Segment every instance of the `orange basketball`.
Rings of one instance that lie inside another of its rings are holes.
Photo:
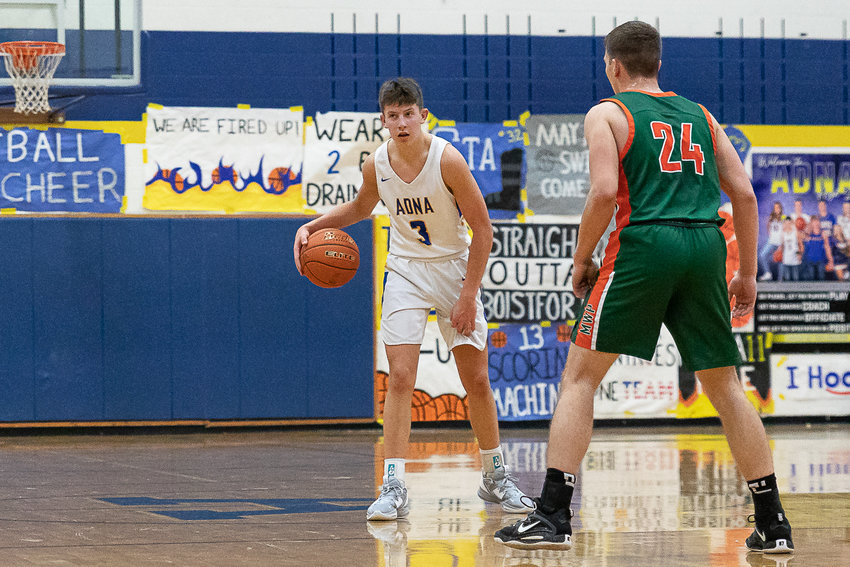
[[[359,266],[359,249],[353,238],[340,229],[331,228],[318,230],[309,236],[307,243],[301,248],[300,259],[303,272],[308,279],[317,286],[325,288],[334,288],[342,286],[353,278]]]
[[[176,192],[181,193],[184,188],[184,181],[181,175],[177,171],[173,172],[169,169],[164,169],[166,170],[162,170],[162,176],[165,181],[168,181]]]
[[[277,167],[271,171],[268,177],[268,181],[269,185],[274,191],[277,194],[283,193],[294,182],[298,175],[288,168],[284,167]]]
[[[500,331],[493,331],[490,336],[490,341],[491,345],[495,348],[502,348],[506,346],[507,342],[507,336],[504,332]]]
[[[238,175],[232,166],[222,166],[221,168],[217,167],[212,171],[212,180],[214,184],[218,184],[226,182],[233,184],[237,181]]]
[[[801,231],[806,229],[806,222],[804,218],[800,217],[798,217],[795,222],[796,228]]]

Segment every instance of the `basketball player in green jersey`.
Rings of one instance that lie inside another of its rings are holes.
[[[695,371],[705,392],[718,412],[733,455],[751,491],[755,507],[755,531],[745,540],[748,549],[770,553],[792,553],[791,529],[780,502],[768,440],[759,416],[745,396],[735,368],[741,361],[731,329],[730,315],[743,316],[753,309],[756,295],[757,200],[737,153],[720,126],[706,108],[659,88],[657,77],[660,66],[661,38],[649,24],[633,21],[615,28],[605,39],[604,69],[616,95],[591,108],[585,119],[585,134],[588,143],[591,185],[580,226],[572,279],[575,295],[584,299],[583,310],[574,328],[549,437],[546,478],[536,509],[523,520],[496,532],[496,541],[518,548],[570,549],[571,545],[570,504],[578,470],[592,437],[594,392],[620,353],[651,360],[662,322],[670,329],[686,367]],[[733,209],[741,267],[727,287],[725,279],[726,242],[719,229],[720,189],[729,196]],[[600,269],[590,256],[616,212],[616,226],[609,239]],[[736,298],[730,314],[729,297]]]

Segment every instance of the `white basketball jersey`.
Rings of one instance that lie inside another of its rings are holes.
[[[800,256],[798,256],[799,249],[799,245],[796,228],[789,232],[783,231],[783,246],[782,263],[791,266],[800,265],[802,262]]]
[[[470,243],[470,238],[455,199],[443,180],[441,172],[441,157],[448,142],[443,138],[432,136],[430,148],[426,161],[421,171],[412,182],[406,183],[395,172],[390,165],[387,148],[388,141],[382,144],[375,153],[375,162],[379,195],[390,215],[391,226],[389,253],[401,257],[416,259],[430,259],[460,255],[466,252]]]

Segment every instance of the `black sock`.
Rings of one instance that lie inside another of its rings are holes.
[[[544,512],[550,513],[560,509],[567,510],[569,509],[574,489],[576,479],[573,474],[567,473],[554,468],[548,468],[541,496],[541,507]]]
[[[767,518],[775,514],[784,513],[780,500],[776,480],[775,474],[771,474],[763,478],[747,481],[747,485],[751,492],[754,504],[755,514],[757,520],[761,518]]]

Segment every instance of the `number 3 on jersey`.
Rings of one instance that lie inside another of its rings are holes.
[[[704,155],[699,144],[692,144],[692,123],[681,123],[680,144],[681,161],[671,160],[675,144],[675,139],[672,125],[664,122],[652,121],[651,126],[654,139],[664,140],[659,157],[659,163],[662,171],[668,173],[682,172],[682,161],[690,161],[694,163],[695,170],[698,175],[703,175]]]
[[[421,220],[417,220],[409,222],[410,226],[419,233],[419,238],[418,240],[427,246],[430,246],[432,243],[429,236],[425,222]]]

